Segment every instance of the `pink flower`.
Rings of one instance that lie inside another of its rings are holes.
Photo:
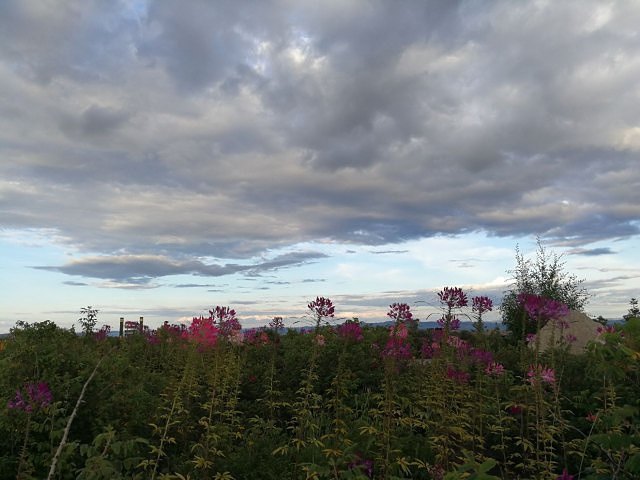
[[[511,413],[513,415],[517,415],[521,413],[522,413],[523,409],[522,406],[518,405],[513,405],[508,408],[510,414]]]
[[[526,335],[526,342],[529,344],[534,343],[536,340],[536,334],[530,333]]]
[[[255,345],[259,346],[269,344],[269,337],[267,333],[262,329],[259,330],[254,328],[255,329],[250,329],[244,332],[244,342],[251,345]]]
[[[470,348],[469,343],[464,340],[456,336],[452,335],[447,338],[447,344],[451,346],[464,356],[469,352]]]
[[[452,315],[443,315],[439,320],[438,318],[437,322],[440,326],[444,328],[448,322],[450,331],[451,330],[458,330],[460,327],[460,323],[459,319]]]
[[[586,420],[592,423],[596,422],[598,417],[597,414],[593,414],[591,411],[586,417]]]
[[[556,480],[573,480],[574,478],[574,476],[569,474],[566,468],[564,468],[561,475],[556,478]]]
[[[27,413],[46,407],[52,403],[53,397],[48,385],[46,382],[40,382],[36,383],[30,382],[24,384],[23,389],[26,393],[26,396],[19,390],[17,390],[14,399],[8,402],[8,408],[10,409],[21,410]]]
[[[565,337],[565,341],[570,344],[573,343],[577,341],[577,337],[575,335],[571,334],[567,334]]]
[[[485,372],[488,374],[492,376],[500,376],[504,374],[505,370],[503,365],[499,363],[495,362],[492,362],[486,367]]]
[[[308,305],[309,310],[319,319],[326,317],[334,317],[334,313],[335,309],[330,299],[322,297],[317,297],[315,301],[310,302]]]
[[[210,348],[216,345],[219,333],[219,329],[215,326],[213,317],[206,318],[202,316],[192,318],[192,323],[188,326],[186,330],[182,332],[181,337],[186,340],[196,343],[200,348]]]
[[[460,384],[464,384],[468,383],[469,378],[469,374],[463,371],[455,369],[451,366],[448,366],[447,371],[447,377],[452,379]]]
[[[480,349],[474,349],[470,352],[472,357],[475,362],[487,365],[491,364],[493,361],[493,354],[492,352]]]
[[[517,298],[518,303],[522,306],[529,316],[530,318],[538,320],[560,319],[567,316],[570,312],[566,304],[538,295],[521,293]]]
[[[398,324],[400,325],[390,327],[390,334],[385,347],[382,352],[382,357],[393,357],[397,359],[406,359],[411,358],[411,347],[407,341],[408,333],[406,326],[403,324]]]
[[[390,309],[387,316],[393,319],[397,322],[406,322],[411,321],[413,316],[410,310],[410,306],[405,303],[394,303],[390,305]]]
[[[455,287],[452,288],[448,287],[444,287],[444,289],[437,294],[439,298],[441,303],[445,305],[450,309],[457,308],[467,306],[467,297],[461,288]]]
[[[363,340],[363,333],[362,328],[357,321],[348,321],[341,325],[337,327],[337,332],[340,337],[358,342]]]
[[[244,335],[242,331],[240,330],[232,330],[227,337],[230,343],[234,345],[242,345],[244,340]]]
[[[314,340],[316,344],[320,346],[324,346],[325,344],[325,338],[323,335],[319,334],[315,336]]]
[[[436,342],[430,342],[424,338],[423,343],[421,350],[421,356],[427,359],[432,358],[438,354],[440,350],[440,344]]]
[[[218,324],[220,334],[228,338],[233,332],[242,330],[240,323],[237,319],[235,310],[226,307],[216,306],[215,309],[209,310],[210,316],[213,322]]]
[[[111,327],[108,325],[103,325],[101,329],[94,333],[94,339],[98,341],[103,341],[108,337],[111,330]]]
[[[535,385],[538,377],[544,382],[550,385],[554,385],[556,380],[555,377],[555,371],[551,368],[544,368],[539,365],[535,366],[531,365],[527,374],[528,379],[531,384]]]
[[[600,336],[604,334],[611,334],[616,333],[616,328],[612,325],[610,326],[601,326],[597,327],[597,332],[598,336]]]
[[[487,311],[492,311],[493,303],[491,299],[485,296],[477,296],[472,298],[472,311],[480,315]]]

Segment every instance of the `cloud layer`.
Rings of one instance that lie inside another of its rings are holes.
[[[305,241],[333,241],[376,246],[436,235],[482,231],[499,236],[538,234],[578,249],[594,241],[637,236],[640,225],[640,111],[637,87],[640,77],[640,6],[634,2],[422,2],[301,1],[227,2],[190,1],[179,5],[169,2],[26,2],[14,0],[0,6],[0,223],[8,229],[46,228],[56,232],[55,240],[90,256],[62,266],[43,267],[73,275],[136,283],[176,273],[217,276],[251,269],[237,262]],[[277,259],[250,267],[259,270],[293,264],[301,259]],[[211,265],[201,259],[210,257],[236,260]],[[609,251],[582,249],[581,255],[601,255]]]

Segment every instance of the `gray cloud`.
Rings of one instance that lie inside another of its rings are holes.
[[[480,231],[499,236],[537,235],[578,249],[592,242],[636,236],[640,231],[640,172],[636,166],[640,142],[640,112],[635,94],[640,75],[639,7],[635,2],[537,3],[440,1],[361,5],[355,3],[209,2],[195,0],[178,6],[165,2],[66,2],[61,6],[9,0],[0,7],[0,154],[0,209],[3,228],[52,228],[59,242],[94,256],[49,270],[130,283],[180,273],[208,276],[255,272],[295,264],[295,259],[278,258],[247,268],[243,261],[289,245],[317,239],[375,246],[441,234],[452,235]],[[232,259],[219,265],[199,262],[202,257]]]
[[[573,255],[593,256],[608,255],[617,253],[609,247],[600,247],[602,248],[584,249],[574,249],[567,252],[568,254]]]
[[[206,264],[200,261],[181,261],[159,256],[143,255],[106,256],[98,257],[85,257],[62,266],[36,266],[32,268],[91,278],[98,278],[108,280],[113,283],[103,285],[121,288],[147,288],[155,286],[148,284],[153,279],[170,275],[189,274],[207,277],[217,277],[244,272],[272,271],[281,268],[307,263],[312,260],[325,257],[324,254],[313,252],[291,252],[266,261],[248,265],[230,264],[219,265],[215,264]],[[199,285],[189,284],[190,287]]]
[[[406,253],[409,251],[407,250],[383,250],[379,251],[370,251],[370,253],[375,254],[401,254]]]

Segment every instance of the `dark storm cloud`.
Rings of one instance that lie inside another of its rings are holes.
[[[498,236],[542,235],[558,244],[580,248],[591,242],[639,235],[640,220],[640,109],[635,95],[640,77],[640,8],[635,2],[474,2],[470,1],[358,2],[192,2],[153,2],[3,2],[0,11],[0,210],[3,228],[47,228],[57,232],[57,240],[94,256],[49,270],[125,282],[182,273],[211,276],[261,271],[311,260],[281,257],[248,267],[242,261],[303,241],[335,241],[374,246],[431,236],[481,231]],[[232,259],[217,266],[197,261],[200,256]]]

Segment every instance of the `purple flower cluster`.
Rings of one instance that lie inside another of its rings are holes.
[[[229,339],[237,331],[241,331],[241,326],[236,317],[236,311],[227,307],[216,306],[215,309],[209,310],[210,318],[214,324],[217,324],[221,335]]]
[[[472,311],[476,313],[477,315],[481,316],[485,312],[492,311],[493,306],[493,302],[489,297],[483,296],[477,296],[472,298]]]
[[[347,321],[341,325],[337,327],[337,332],[339,336],[345,339],[352,340],[358,342],[363,340],[363,330],[358,321]]]
[[[263,328],[259,329],[254,328],[244,332],[244,342],[248,344],[257,346],[266,345],[269,343],[269,337],[267,333]]]
[[[538,379],[543,380],[541,381],[550,385],[554,385],[556,381],[555,374],[555,370],[552,368],[545,368],[540,365],[531,365],[527,374],[528,380],[531,385],[536,385]]]
[[[452,379],[457,383],[464,384],[468,383],[470,376],[467,372],[460,370],[456,369],[452,366],[448,366],[446,376]]]
[[[213,348],[217,343],[220,331],[216,326],[213,317],[206,318],[201,316],[199,317],[194,317],[191,324],[182,332],[181,337],[196,344],[201,348]]]
[[[390,333],[385,347],[382,352],[382,356],[387,358],[392,357],[398,359],[398,360],[411,358],[411,348],[408,342],[408,331],[406,325],[403,323],[399,323],[401,324],[390,326]]]
[[[393,319],[397,322],[407,322],[412,321],[413,315],[410,310],[410,306],[405,303],[394,303],[390,305],[390,309],[387,316]]]
[[[46,382],[40,382],[36,383],[31,382],[24,384],[23,391],[17,389],[14,399],[8,402],[8,409],[20,410],[29,413],[31,413],[36,410],[46,407],[52,403],[53,397],[48,385]]]
[[[357,469],[364,475],[368,478],[373,479],[374,469],[374,464],[373,460],[369,459],[362,458],[358,453],[356,460],[348,464],[348,470],[355,470]]]
[[[103,325],[99,331],[95,332],[93,336],[96,341],[104,341],[108,336],[112,328],[108,325]]]
[[[450,315],[444,315],[439,319],[437,320],[437,324],[444,328],[448,324],[449,330],[454,331],[459,329],[461,324],[460,320],[456,316]]]
[[[557,301],[538,295],[522,293],[517,296],[518,303],[522,306],[530,318],[537,320],[545,321],[551,319],[561,319],[565,317],[569,314],[569,309],[564,303]]]
[[[310,302],[308,305],[309,310],[319,319],[327,317],[334,317],[334,313],[335,309],[331,300],[327,298],[323,297],[317,297],[315,301]]]
[[[439,298],[441,303],[445,305],[450,309],[464,307],[468,305],[467,295],[463,291],[461,288],[455,287],[444,287],[444,289],[437,294]]]

